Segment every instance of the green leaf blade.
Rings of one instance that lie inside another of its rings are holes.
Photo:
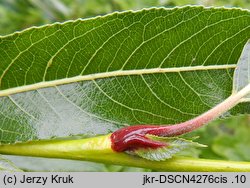
[[[190,119],[206,111],[226,98],[231,94],[233,72],[244,44],[250,37],[250,15],[249,11],[238,9],[191,7],[170,9],[151,9],[133,12],[116,13],[102,17],[91,19],[72,21],[61,24],[53,24],[38,28],[34,28],[0,38],[0,120],[1,134],[0,139],[2,143],[12,143],[29,140],[46,139],[82,134],[92,135],[109,133],[123,126],[138,124],[172,124]],[[250,113],[249,104],[244,104],[245,108],[233,110],[231,114]]]

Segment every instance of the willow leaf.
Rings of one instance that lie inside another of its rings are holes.
[[[230,95],[232,90],[232,80],[235,67],[244,45],[250,37],[250,12],[246,10],[236,9],[193,7],[186,7],[169,9],[161,8],[155,8],[133,12],[129,11],[88,19],[82,19],[32,28],[6,36],[0,37],[0,139],[2,143],[11,143],[30,140],[47,139],[81,134],[92,135],[108,133],[124,126],[139,124],[171,124],[181,122],[192,118],[206,111],[222,101]],[[249,103],[242,103],[227,114],[233,114],[250,113]]]

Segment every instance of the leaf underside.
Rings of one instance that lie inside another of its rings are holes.
[[[58,23],[37,28],[33,28],[0,38],[0,143],[11,143],[23,141],[84,134],[93,135],[111,132],[123,126],[139,124],[173,124],[190,119],[206,111],[229,96],[232,90],[232,78],[235,66],[245,43],[250,37],[250,11],[235,9],[192,7],[173,8],[175,9],[155,8],[134,12],[115,13],[102,17],[91,19],[71,21],[62,24]],[[229,114],[250,113],[249,103],[244,103],[233,109]]]
[[[250,41],[248,41],[245,45],[243,49],[242,53],[237,64],[237,66],[235,70],[234,77],[233,91],[234,95],[236,93],[245,87],[250,84]],[[250,94],[248,94],[241,100],[244,101],[250,102]]]
[[[0,172],[18,172],[22,171],[22,170],[18,168],[10,161],[6,159],[2,156],[0,154]]]

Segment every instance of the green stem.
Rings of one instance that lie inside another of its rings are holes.
[[[5,145],[0,145],[0,154],[16,155],[31,156],[53,158],[59,158],[79,160],[98,162],[112,164],[130,166],[154,169],[160,171],[207,171],[205,172],[212,171],[238,171],[250,172],[250,162],[243,162],[223,161],[217,160],[199,159],[183,158],[177,157],[164,161],[159,162],[155,161],[151,161],[134,156],[132,156],[122,152],[114,152],[111,147],[110,135],[102,136],[77,140],[67,140],[33,141],[25,143],[21,143]]]

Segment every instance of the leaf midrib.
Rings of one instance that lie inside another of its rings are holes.
[[[126,70],[122,70],[107,72],[84,75],[61,79],[49,81],[41,82],[33,84],[16,87],[3,90],[0,90],[0,97],[4,96],[8,96],[13,94],[40,89],[43,88],[52,87],[60,85],[68,84],[76,82],[85,81],[95,80],[98,79],[114,77],[123,76],[138,75],[149,74],[170,73],[186,72],[191,71],[200,71],[213,70],[230,69],[234,69],[236,68],[236,64],[229,64],[225,65],[219,65],[197,66],[181,67],[163,68],[154,68],[148,69]]]

